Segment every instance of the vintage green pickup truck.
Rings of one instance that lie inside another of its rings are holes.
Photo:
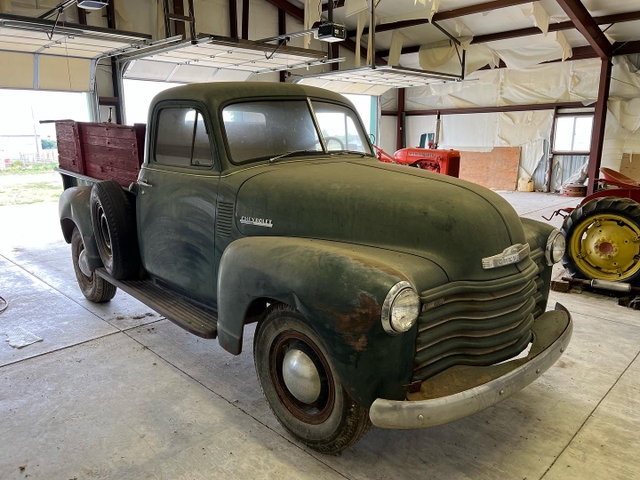
[[[134,165],[134,182],[127,184],[123,141],[103,132],[129,128],[97,124],[71,125],[61,140],[74,141],[86,158],[73,160],[76,172],[60,163],[65,189],[60,201],[60,219],[64,237],[71,245],[76,277],[85,297],[94,302],[110,301],[118,287],[194,334],[215,339],[231,354],[240,354],[246,325],[256,323],[253,346],[257,375],[268,404],[283,427],[307,446],[325,453],[336,453],[357,442],[372,424],[385,428],[419,428],[444,424],[490,407],[534,381],[564,353],[573,331],[569,313],[560,306],[546,313],[552,265],[564,256],[564,239],[551,226],[519,217],[503,197],[471,183],[422,170],[378,162],[354,106],[338,93],[290,84],[222,83],[184,86],[164,91],[151,102],[145,146],[138,144],[140,164]]]

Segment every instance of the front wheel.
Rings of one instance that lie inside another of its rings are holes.
[[[287,307],[275,307],[258,326],[254,338],[254,360],[260,385],[270,407],[280,424],[293,436],[312,449],[324,453],[337,453],[356,443],[370,428],[368,410],[355,402],[346,392],[333,368],[320,338],[306,323],[300,313]]]
[[[115,295],[117,291],[116,287],[97,275],[94,271],[87,275],[82,270],[80,266],[80,258],[84,250],[84,245],[82,237],[78,229],[76,227],[72,234],[71,246],[72,250],[72,257],[73,265],[77,282],[84,296],[90,301],[96,303],[103,303],[111,300]]]
[[[567,241],[567,248],[563,261],[563,265],[571,275],[581,278],[633,282],[640,279],[640,204],[628,198],[612,197],[600,197],[589,201],[574,210],[565,220],[562,231]]]

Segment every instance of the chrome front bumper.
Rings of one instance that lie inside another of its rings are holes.
[[[555,310],[547,312],[535,320],[533,329],[534,339],[532,347],[527,357],[487,367],[456,366],[423,382],[421,391],[429,399],[419,399],[421,394],[409,395],[412,400],[400,401],[376,399],[370,409],[370,418],[373,424],[382,428],[409,429],[431,427],[448,423],[474,414],[496,404],[530,384],[555,363],[565,351],[571,339],[573,324],[569,312],[558,303]],[[491,379],[478,385],[478,378]],[[448,392],[441,396],[434,393],[439,391]],[[449,393],[453,388],[456,393]]]

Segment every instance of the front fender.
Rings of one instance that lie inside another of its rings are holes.
[[[66,189],[62,194],[59,200],[59,216],[64,237],[68,244],[71,242],[71,238],[73,231],[73,227],[77,227],[82,237],[87,257],[88,264],[91,269],[99,268],[103,265],[98,251],[91,221],[90,202],[91,186],[79,186]]]
[[[400,281],[409,281],[418,291],[446,283],[448,278],[437,265],[418,257],[376,248],[318,240],[283,237],[248,237],[234,242],[225,250],[220,263],[218,285],[218,332],[220,344],[231,353],[238,354],[241,350],[244,320],[248,308],[255,299],[283,302],[296,308],[321,338],[345,387],[356,401],[367,407],[377,398],[403,399],[406,393],[402,387],[410,382],[417,326],[404,334],[393,336],[386,333],[381,325],[381,306],[391,287]]]

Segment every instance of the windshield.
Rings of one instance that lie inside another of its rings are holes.
[[[223,120],[229,152],[233,163],[241,164],[259,160],[269,159],[293,152],[297,155],[313,154],[323,155],[341,151],[352,151],[370,155],[371,151],[357,116],[354,112],[344,106],[323,102],[312,102],[322,137],[322,142],[307,100],[276,100],[239,103],[226,106],[223,110]]]

